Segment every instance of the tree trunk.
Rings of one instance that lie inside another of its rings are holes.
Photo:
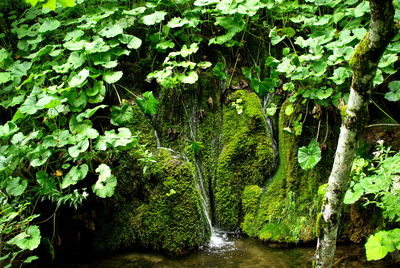
[[[344,194],[348,187],[352,164],[355,156],[356,142],[360,138],[366,124],[368,116],[367,106],[369,97],[379,61],[388,44],[395,34],[394,27],[394,9],[392,0],[370,0],[371,20],[369,32],[364,37],[357,46],[351,59],[350,63],[353,73],[349,99],[346,110],[346,114],[342,119],[342,123],[333,166],[328,182],[327,192],[325,196],[321,214],[316,227],[320,230],[316,249],[314,267],[331,267],[333,262],[336,245],[337,232],[341,213]]]

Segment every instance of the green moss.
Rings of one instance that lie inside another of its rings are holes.
[[[114,204],[107,209],[107,221],[102,224],[97,241],[101,246],[99,250],[106,251],[135,246],[142,246],[178,255],[198,248],[208,241],[210,234],[209,226],[205,216],[197,187],[193,168],[191,164],[173,156],[169,151],[161,150],[157,156],[157,161],[150,169],[145,181],[137,186],[134,196],[128,196],[128,191],[132,194],[132,190],[125,189],[131,186],[125,183],[138,178],[131,178],[119,185],[116,195],[113,199]],[[130,169],[123,167],[124,172]]]
[[[238,227],[242,217],[241,210],[241,198],[243,190],[246,185],[262,185],[272,171],[274,159],[271,136],[268,131],[262,112],[260,101],[256,94],[240,90],[233,93],[229,100],[229,105],[224,107],[223,116],[223,121],[222,140],[223,146],[220,154],[218,160],[217,170],[214,187],[215,193],[215,213],[217,224],[228,230],[234,230]],[[239,108],[232,106],[233,103],[239,104]],[[240,109],[244,112],[239,114]]]
[[[349,64],[351,68],[354,68],[360,62],[360,58],[365,57],[365,53],[369,50],[369,32],[367,32],[359,43],[356,47],[352,56],[350,59]],[[367,66],[363,67],[366,68],[370,68]],[[357,66],[357,68],[361,67],[363,66]]]
[[[299,167],[297,159],[297,152],[300,142],[297,136],[284,130],[289,124],[290,118],[284,113],[285,107],[289,104],[287,100],[282,106],[279,118],[279,166],[274,176],[268,183],[266,187],[266,191],[263,192],[257,205],[257,211],[250,216],[246,214],[242,226],[244,232],[250,236],[257,237],[263,240],[268,240],[278,242],[288,242],[309,241],[315,238],[314,229],[316,214],[320,210],[321,202],[317,194],[318,186],[323,183],[328,176],[331,164],[329,159],[325,158],[313,169],[309,171],[304,171]],[[300,111],[301,111],[299,106],[291,118],[295,118]]]

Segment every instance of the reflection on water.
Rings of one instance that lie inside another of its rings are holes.
[[[64,267],[114,267],[167,268],[188,267],[192,268],[197,267],[222,268],[281,268],[305,268],[311,267],[311,263],[314,252],[314,247],[280,248],[271,248],[260,242],[253,239],[241,238],[224,244],[222,247],[218,248],[207,247],[200,251],[184,257],[170,257],[155,253],[134,252],[121,254],[105,258],[99,258],[84,264],[69,264]],[[356,268],[367,267],[376,268],[391,267],[378,262],[371,263],[364,260],[362,248],[353,244],[352,246],[339,246],[337,252],[337,256],[334,267],[343,267]]]

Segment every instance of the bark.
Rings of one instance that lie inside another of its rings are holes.
[[[370,0],[371,20],[369,32],[364,37],[357,46],[350,62],[353,73],[349,99],[346,110],[346,114],[342,119],[342,123],[333,166],[328,182],[327,192],[325,196],[320,219],[317,224],[320,231],[316,249],[314,266],[319,268],[322,267],[331,267],[333,262],[336,245],[337,232],[341,213],[344,195],[349,185],[350,172],[355,155],[356,146],[356,142],[361,136],[364,130],[367,121],[368,115],[367,107],[369,94],[371,93],[373,79],[375,75],[379,61],[388,44],[395,34],[394,25],[394,9],[392,0]]]

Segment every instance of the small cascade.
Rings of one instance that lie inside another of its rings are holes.
[[[274,152],[275,157],[274,170],[276,170],[278,166],[279,162],[279,150],[277,141],[275,133],[276,132],[274,128],[273,123],[270,117],[267,115],[266,110],[272,99],[272,97],[275,95],[272,93],[268,93],[267,95],[263,97],[262,102],[262,110],[267,124],[270,131],[272,140],[272,144]]]
[[[211,214],[212,212],[210,203],[209,192],[204,186],[205,179],[203,174],[202,163],[201,159],[195,155],[195,161],[194,162],[198,180],[198,186],[200,190],[203,203],[204,213],[210,226],[211,234],[210,240],[208,246],[207,244],[207,249],[212,250],[231,250],[235,248],[234,241],[229,240],[227,233],[213,226],[211,218]],[[190,137],[194,142],[196,139],[197,130],[195,122],[195,112],[193,108],[189,114],[187,108],[186,110],[187,120],[189,125]],[[190,107],[195,108],[195,104]]]

